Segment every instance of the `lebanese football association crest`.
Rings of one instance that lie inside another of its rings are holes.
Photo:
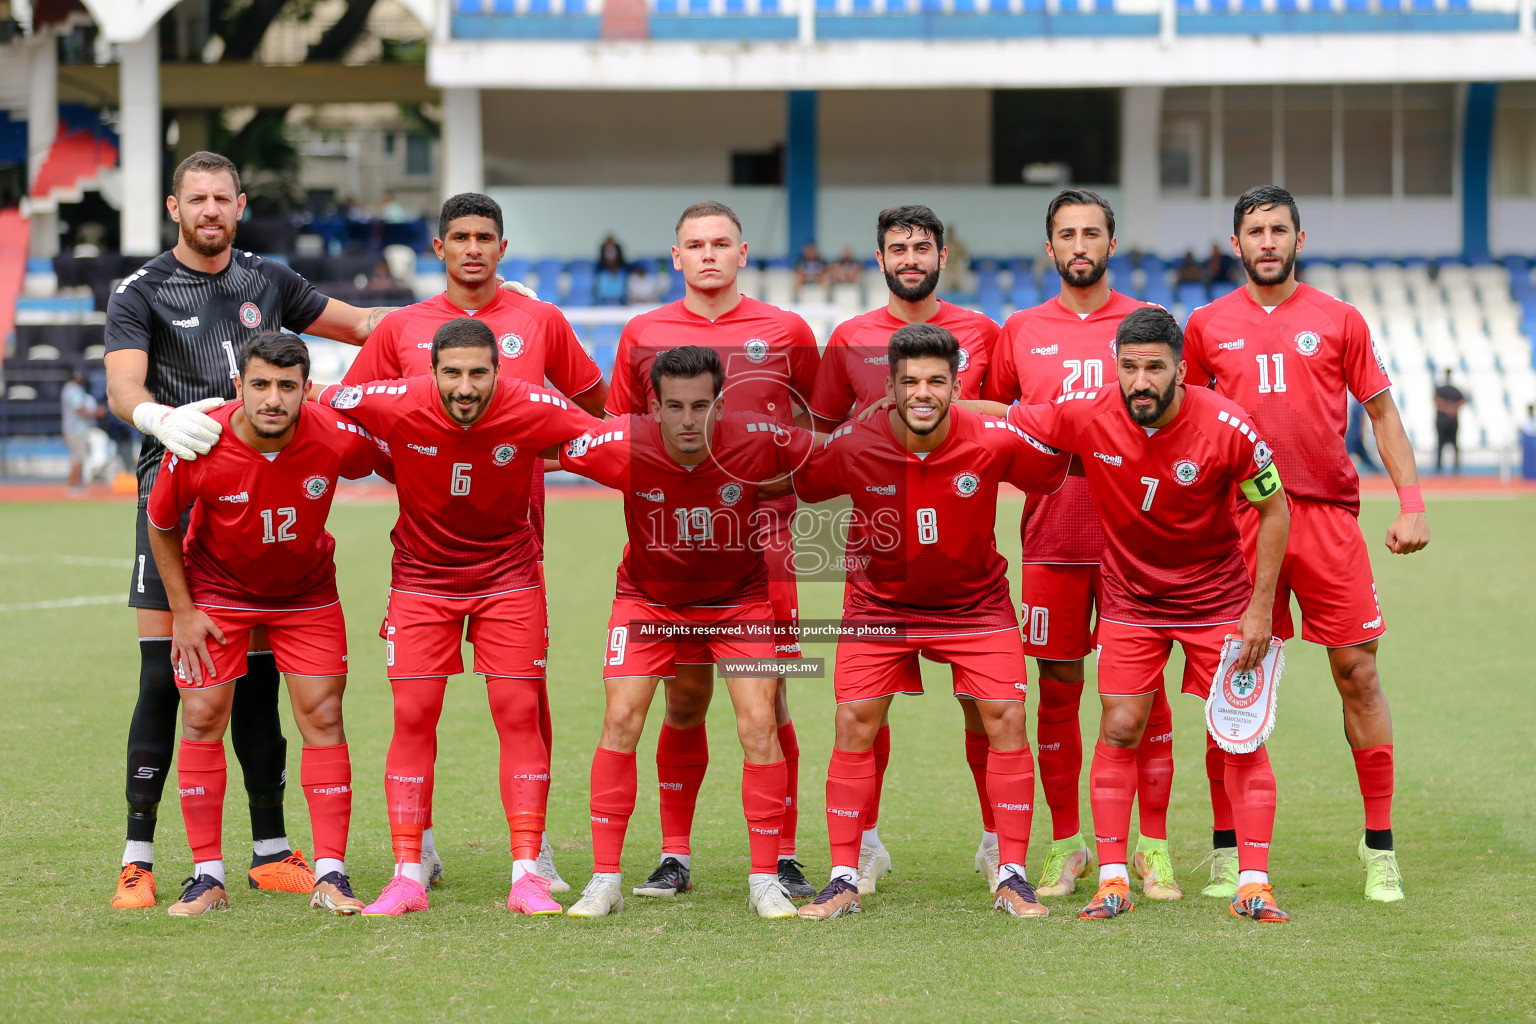
[[[262,315],[260,309],[255,303],[245,302],[239,308],[238,315],[240,321],[246,328],[254,330],[262,324]]]
[[[514,333],[508,333],[501,336],[498,341],[501,354],[508,359],[516,358],[523,353],[525,346],[524,340],[518,335]]]
[[[1190,459],[1182,459],[1174,464],[1173,471],[1175,479],[1179,484],[1187,486],[1193,484],[1199,478],[1200,468],[1197,463]]]
[[[322,475],[315,475],[307,478],[303,483],[303,489],[307,496],[313,499],[318,499],[326,493],[329,487],[329,479]]]
[[[505,466],[515,457],[517,450],[515,445],[505,443],[496,446],[493,450],[492,455],[494,464],[498,466]]]
[[[1264,694],[1263,679],[1263,669],[1262,664],[1253,670],[1242,672],[1235,671],[1235,666],[1226,673],[1222,679],[1223,695],[1232,707],[1240,710],[1248,708]]]
[[[754,338],[747,341],[744,346],[746,358],[753,364],[762,364],[766,359],[769,352],[769,344],[763,339]]]
[[[970,497],[978,491],[981,483],[980,479],[976,474],[969,472],[962,472],[954,478],[953,485],[956,493],[962,497]]]
[[[958,349],[958,357],[957,372],[963,372],[968,368],[970,359],[968,350],[963,346]]]
[[[743,494],[743,489],[740,484],[732,482],[722,485],[717,492],[722,503],[727,506],[732,506],[740,500]]]
[[[1302,331],[1295,336],[1294,343],[1299,354],[1306,357],[1310,357],[1316,354],[1320,347],[1320,339],[1317,333],[1310,331]]]

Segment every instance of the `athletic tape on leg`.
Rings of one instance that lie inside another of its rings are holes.
[[[1209,734],[1223,750],[1235,754],[1250,753],[1266,743],[1275,725],[1278,687],[1284,667],[1283,641],[1272,637],[1270,649],[1255,670],[1240,673],[1236,669],[1242,646],[1241,636],[1227,635],[1224,640],[1220,659],[1205,707],[1206,724]]]

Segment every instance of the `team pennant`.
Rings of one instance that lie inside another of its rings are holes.
[[[1224,640],[1219,663],[1205,709],[1207,729],[1210,735],[1223,750],[1235,754],[1253,752],[1266,742],[1275,725],[1278,686],[1284,666],[1283,641],[1273,637],[1268,652],[1254,670],[1239,673],[1236,667],[1242,648],[1241,636],[1227,635]]]

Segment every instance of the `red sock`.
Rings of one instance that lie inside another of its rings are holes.
[[[637,761],[634,752],[624,753],[598,747],[592,760],[590,790],[590,813],[594,860],[593,872],[619,873],[627,825],[635,807],[637,790]]]
[[[965,734],[965,754],[974,782],[981,809],[983,827],[986,832],[996,833],[997,829],[992,803],[988,791],[988,771],[989,741],[985,733],[978,733],[967,730]]]
[[[1080,833],[1079,791],[1083,754],[1079,712],[1083,683],[1038,679],[1037,686],[1041,697],[1037,715],[1037,748],[1041,786],[1051,813],[1053,840],[1065,839]]]
[[[540,680],[538,689],[539,709],[539,731],[547,752],[552,755],[552,721],[546,680]]]
[[[1173,749],[1173,724],[1171,707],[1163,690],[1158,689],[1142,739],[1137,749],[1139,831],[1141,836],[1167,840],[1167,815],[1174,772]]]
[[[227,777],[224,746],[222,742],[206,742],[181,739],[177,761],[178,783],[185,828],[195,863],[222,859],[222,816]]]
[[[1247,754],[1225,754],[1225,780],[1227,793],[1231,799],[1238,840],[1239,870],[1267,871],[1276,810],[1276,788],[1275,779],[1266,749],[1262,748]]]
[[[1035,789],[1034,761],[1029,747],[1014,751],[991,750],[988,757],[987,784],[991,804],[994,809],[998,839],[1000,863],[1024,865],[1026,861],[1032,818],[1032,805]]]
[[[861,825],[874,791],[875,765],[873,751],[845,751],[834,747],[829,764],[826,788],[826,811],[833,866],[858,866],[861,841]]]
[[[787,722],[778,728],[778,736],[786,767],[786,779],[783,817],[781,827],[779,850],[779,858],[790,858],[795,857],[798,820],[798,772],[800,753],[796,731],[792,722]]]
[[[539,729],[539,701],[536,681],[501,677],[487,677],[487,690],[493,723],[497,730],[500,749],[499,768],[501,797],[508,822],[512,855],[516,860],[535,860],[539,855],[547,805],[550,763]]]
[[[344,743],[325,747],[302,747],[300,778],[311,816],[313,843],[312,853],[315,858],[345,859],[352,806],[351,771],[348,746]]]
[[[1364,801],[1366,830],[1385,830],[1391,828],[1391,805],[1394,788],[1394,749],[1392,744],[1384,744],[1352,751],[1360,790]]]
[[[888,725],[883,725],[877,732],[872,750],[875,758],[875,794],[862,828],[866,830],[876,827],[878,823],[881,798],[885,773],[890,757],[890,730]]]
[[[703,723],[691,729],[677,730],[663,723],[659,735],[656,756],[658,780],[663,853],[689,854],[691,830],[698,795],[709,761],[706,727]]]
[[[783,795],[786,784],[786,766],[783,760],[772,764],[743,763],[742,788],[742,801],[747,824],[751,868],[752,873],[776,874],[781,837],[781,825],[785,810]]]
[[[1207,749],[1205,759],[1212,810],[1212,831],[1226,831],[1235,829],[1235,825],[1232,804],[1227,791],[1225,781],[1225,762],[1226,754],[1207,733],[1206,738]]]
[[[1129,831],[1132,806],[1137,786],[1136,751],[1132,748],[1115,748],[1098,740],[1090,768],[1090,802],[1093,818],[1097,851],[1100,864],[1123,864],[1127,862],[1127,835]]]
[[[392,680],[394,720],[394,731],[386,758],[384,789],[394,857],[397,864],[419,862],[421,854],[421,833],[431,820],[430,806],[436,749],[436,726],[441,713],[447,682],[445,677]]]

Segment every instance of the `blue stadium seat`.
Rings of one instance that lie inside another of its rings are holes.
[[[989,11],[994,14],[1005,14],[1009,13],[1009,8],[1007,0],[990,0]]]
[[[1004,298],[999,277],[1000,271],[1000,261],[993,259],[978,259],[972,262],[977,276],[977,303],[986,314],[995,320],[1001,321]]]
[[[1045,0],[1023,0],[1023,11],[1026,13],[1046,13],[1046,5]]]
[[[528,13],[534,15],[548,15],[550,12],[550,0],[528,0]]]
[[[1448,9],[1452,11],[1464,12],[1470,10],[1469,0],[1448,0]]]
[[[976,0],[954,0],[953,9],[954,13],[959,14],[971,14],[976,13]]]
[[[550,302],[561,302],[561,297],[559,284],[562,265],[560,261],[546,258],[539,261],[534,268],[538,276],[538,282],[537,289],[542,300]]]
[[[908,12],[909,8],[908,0],[887,0],[886,8],[887,14],[904,14]]]
[[[525,258],[515,257],[506,257],[498,264],[498,273],[506,280],[526,281],[530,271],[530,261]]]
[[[1419,12],[1432,12],[1436,10],[1436,5],[1434,0],[1413,0],[1412,9]]]
[[[515,13],[515,3],[511,0],[493,0],[492,5],[492,13],[499,14],[511,14]]]
[[[1040,304],[1040,299],[1038,289],[1035,282],[1031,260],[1019,259],[1011,262],[1010,267],[1013,277],[1009,300],[1015,308],[1025,308]]]
[[[854,0],[853,9],[855,14],[869,14],[873,13],[873,0]],[[835,4],[833,9],[835,10]]]
[[[1352,13],[1362,13],[1369,12],[1370,8],[1369,0],[1345,0],[1345,10]]]
[[[921,13],[930,15],[943,13],[943,5],[942,0],[919,0],[919,8]]]
[[[682,274],[673,270],[669,275],[668,289],[664,301],[669,302],[681,301],[686,295],[686,284]]]
[[[1207,303],[1208,295],[1205,284],[1200,282],[1181,282],[1177,286],[1174,300],[1188,312]]]
[[[564,11],[565,15],[582,15],[586,14],[586,0],[565,0]]]
[[[1384,13],[1398,13],[1401,9],[1401,0],[1378,0],[1378,6],[1380,11]]]
[[[1067,14],[1079,13],[1079,7],[1078,0],[1058,0],[1058,9],[1060,13]]]
[[[1276,5],[1277,12],[1282,13],[1294,13],[1298,10],[1297,0],[1277,0]]]
[[[1062,287],[1062,281],[1060,275],[1053,266],[1047,263],[1041,267],[1041,278],[1039,292],[1041,301],[1046,301],[1060,295]]]
[[[691,15],[708,15],[710,12],[710,7],[709,0],[689,0],[688,8]]]
[[[483,8],[482,0],[456,0],[455,7],[456,12],[462,14],[477,14],[482,12]]]
[[[1245,13],[1263,13],[1263,8],[1262,0],[1241,0],[1241,10]]]
[[[759,13],[764,16],[777,16],[781,13],[779,0],[760,0],[759,7]]]
[[[1222,297],[1236,290],[1239,286],[1237,282],[1229,280],[1220,280],[1212,283],[1210,287],[1210,297],[1212,301]]]
[[[566,304],[573,306],[583,306],[591,304],[595,301],[595,262],[590,260],[577,260],[569,263],[567,269],[570,276],[569,288],[565,300]]]
[[[1177,0],[1176,5],[1176,11],[1180,14],[1191,14],[1196,13],[1194,0]]]
[[[654,13],[658,15],[676,15],[678,11],[678,0],[655,0]]]

